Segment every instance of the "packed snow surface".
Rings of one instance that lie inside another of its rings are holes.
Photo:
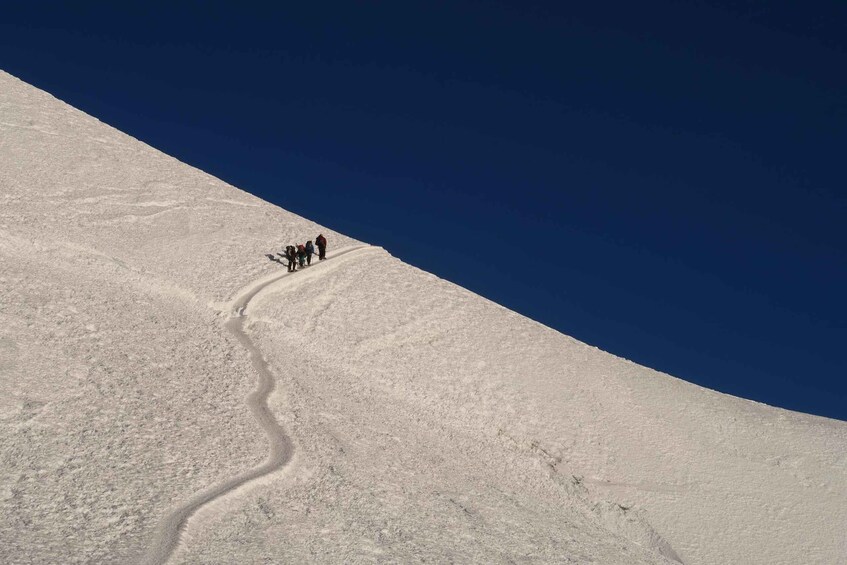
[[[371,562],[797,564],[847,564],[847,424],[761,405],[701,388],[600,351],[395,259],[379,247],[363,244],[244,193],[139,142],[0,71],[0,563],[310,563]],[[330,240],[330,258],[293,274],[264,256],[322,233]]]

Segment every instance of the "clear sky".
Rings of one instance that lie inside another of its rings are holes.
[[[383,247],[403,259],[592,345],[704,386],[778,406],[847,420],[847,69],[847,3],[769,1],[456,2],[452,1],[252,3],[182,2],[15,2],[4,5],[0,24],[0,67],[159,149],[276,204],[345,233]],[[269,252],[290,242],[268,241]]]

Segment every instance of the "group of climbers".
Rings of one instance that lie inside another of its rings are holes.
[[[311,264],[311,259],[317,246],[319,260],[324,260],[326,256],[327,239],[320,233],[316,239],[314,245],[310,239],[305,244],[291,245],[286,246],[284,254],[280,254],[288,261],[288,272],[294,272],[299,264],[300,269]]]

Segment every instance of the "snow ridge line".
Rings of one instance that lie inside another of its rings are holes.
[[[257,388],[247,396],[245,401],[251,413],[268,436],[269,446],[269,456],[261,465],[200,491],[168,513],[159,524],[150,547],[139,563],[145,565],[165,565],[178,547],[189,520],[203,507],[233,492],[248,483],[280,469],[290,462],[293,454],[293,446],[290,439],[268,408],[267,399],[275,387],[275,381],[260,351],[250,339],[244,329],[245,313],[248,303],[261,291],[270,285],[292,274],[287,272],[269,279],[261,279],[244,288],[232,303],[232,316],[224,325],[250,353],[251,362],[258,375]],[[361,245],[342,248],[327,258],[334,258],[356,251],[379,248],[367,245]]]

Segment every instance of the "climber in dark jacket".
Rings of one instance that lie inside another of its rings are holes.
[[[293,273],[296,269],[296,251],[294,247],[290,245],[286,247],[286,251],[285,256],[288,262],[288,271]]]
[[[316,237],[315,242],[318,248],[319,254],[319,260],[324,260],[326,257],[326,253],[327,241],[325,237],[321,234]]]
[[[313,244],[311,240],[310,240],[305,244],[306,258],[307,265],[311,265],[311,258],[315,251],[314,245]]]

